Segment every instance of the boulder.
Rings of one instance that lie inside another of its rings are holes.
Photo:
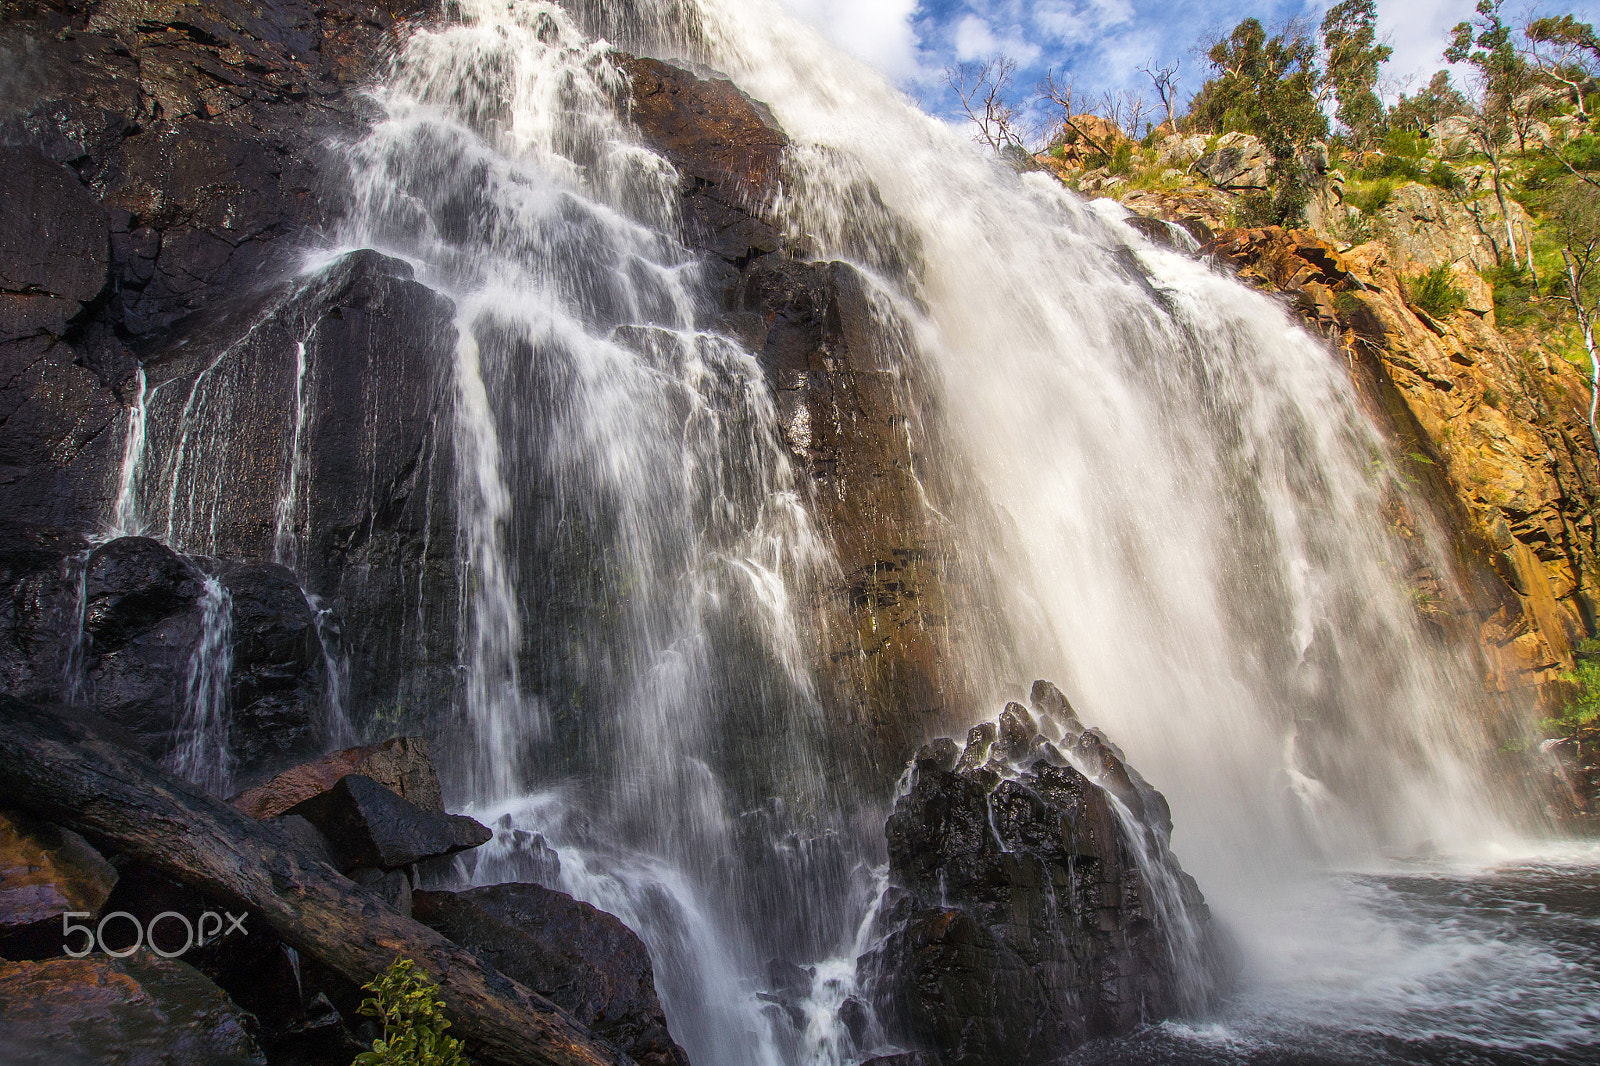
[[[82,581],[82,631],[77,655],[81,679],[75,693],[63,693],[64,698],[80,698],[101,717],[131,731],[149,756],[163,759],[177,746],[187,711],[187,691],[196,653],[204,638],[205,610],[201,595],[208,577],[196,561],[151,538],[133,536],[107,541],[89,556]],[[208,563],[226,594],[228,732],[238,775],[250,780],[315,752],[322,745],[324,664],[316,620],[292,572],[274,563]]]
[[[554,1001],[582,1025],[622,1048],[639,1066],[689,1066],[686,1055],[672,1040],[656,993],[651,963],[643,942],[617,918],[559,892],[536,885],[511,883],[456,892],[415,892],[412,903],[416,917],[461,946],[477,950],[494,968]]]
[[[62,915],[67,912],[81,912],[96,918],[117,883],[117,871],[77,833],[9,811],[0,811],[0,955],[10,958],[43,957],[59,954],[63,936]]]
[[[230,802],[245,813],[262,820],[279,816],[298,804],[332,788],[340,779],[350,774],[359,774],[384,786],[424,811],[443,812],[444,806],[439,781],[424,737],[394,737],[376,744],[344,749],[283,771],[269,780],[234,797]]]
[[[1116,750],[1096,732],[1062,739],[1065,754],[1038,732],[1029,711],[1014,702],[995,721],[974,729],[954,770],[942,769],[942,760],[919,759],[887,825],[890,886],[878,918],[879,945],[859,960],[858,975],[889,1038],[904,1046],[934,1049],[942,1060],[979,1066],[1050,1063],[1091,1037],[1128,1032],[1135,1026],[1203,1005],[1216,980],[1217,955],[1203,898],[1167,847],[1171,829],[1164,799],[1125,766]],[[1036,703],[1054,718],[1066,718],[1071,708],[1052,685],[1035,685]]]
[[[333,787],[292,807],[286,814],[303,817],[327,839],[339,869],[347,871],[364,867],[387,871],[402,868],[431,857],[445,855],[480,846],[494,836],[488,828],[469,817],[424,810],[370,778],[356,773],[341,777]]]
[[[7,1066],[166,1066],[171,1063],[203,1063],[207,1066],[265,1066],[266,1061],[252,1037],[254,1019],[240,1011],[220,988],[187,964],[143,953],[121,960],[100,957],[0,963],[0,1043]]]
[[[1258,138],[1239,132],[1230,132],[1221,137],[1214,148],[1193,163],[1192,169],[1203,175],[1219,188],[1234,191],[1265,191],[1269,186],[1268,166],[1270,162],[1268,155]]]

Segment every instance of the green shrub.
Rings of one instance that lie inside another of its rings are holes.
[[[1443,264],[1406,283],[1406,296],[1413,307],[1438,320],[1442,320],[1465,307],[1465,293],[1454,285],[1452,272],[1448,264]]]
[[[1536,298],[1531,275],[1519,264],[1506,263],[1491,269],[1485,273],[1493,288],[1497,322],[1502,328],[1547,325],[1546,310]]]
[[[360,1005],[359,1013],[382,1019],[384,1030],[382,1037],[374,1041],[371,1051],[358,1055],[352,1066],[467,1066],[459,1040],[444,1034],[449,1025],[438,997],[438,986],[417,970],[413,959],[397,958],[388,970],[362,987],[373,994]]]
[[[1441,190],[1452,191],[1458,188],[1462,185],[1461,179],[1454,169],[1442,161],[1436,163],[1426,174],[1426,183]]]
[[[1368,180],[1397,179],[1402,182],[1409,181],[1420,182],[1426,180],[1426,173],[1417,161],[1399,156],[1383,155],[1367,163],[1360,171],[1361,175]]]
[[[1388,156],[1410,159],[1420,159],[1427,153],[1428,145],[1425,139],[1415,131],[1401,128],[1391,128],[1385,137],[1385,151]]]
[[[1376,182],[1370,189],[1364,190],[1347,188],[1344,197],[1346,203],[1357,208],[1363,215],[1374,215],[1387,205],[1392,195],[1394,186],[1392,181],[1385,179]]]
[[[1560,680],[1572,686],[1573,695],[1566,701],[1558,717],[1541,720],[1540,731],[1551,734],[1569,734],[1600,719],[1600,640],[1586,639],[1580,643],[1575,668],[1561,675]]]
[[[1118,144],[1114,149],[1108,165],[1109,174],[1124,176],[1128,175],[1132,170],[1133,146],[1131,142],[1124,141]]]

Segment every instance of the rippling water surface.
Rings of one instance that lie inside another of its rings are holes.
[[[1125,1038],[1089,1044],[1068,1060],[1074,1066],[1326,1064],[1600,1064],[1600,849],[1592,845],[1479,869],[1428,867],[1341,875],[1289,895],[1254,915],[1224,915],[1241,934],[1243,984],[1211,1018],[1166,1023]]]

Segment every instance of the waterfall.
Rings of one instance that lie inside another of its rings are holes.
[[[232,792],[234,757],[230,746],[231,714],[229,689],[233,655],[232,599],[225,586],[214,576],[204,578],[200,600],[200,634],[187,666],[183,705],[184,711],[175,748],[167,763],[174,773],[208,790],[213,796],[227,796]]]
[[[705,2],[695,41],[679,44],[768,104],[791,138],[850,166],[808,166],[786,208],[819,255],[857,261],[895,295],[925,361],[943,377],[957,449],[977,470],[966,540],[1009,584],[1008,610],[1021,634],[1016,675],[985,678],[990,688],[1016,688],[1034,676],[1060,678],[1087,720],[1104,727],[1186,815],[1180,831],[1215,833],[1185,861],[1218,877],[1248,876],[1235,857],[1287,850],[1341,863],[1381,846],[1467,846],[1508,832],[1476,769],[1488,710],[1469,657],[1426,633],[1400,579],[1407,566],[1384,522],[1385,503],[1406,496],[1340,362],[1275,304],[1185,255],[1155,246],[1043,174],[1017,175],[974,154],[958,134],[912,108],[878,76],[836,52],[769,2]],[[1315,778],[1342,799],[1336,807],[1309,810],[1297,801],[1294,775]],[[854,173],[869,178],[889,217],[863,214]],[[881,265],[906,259],[906,233],[914,234],[921,270],[899,275]],[[1285,741],[1298,730],[1299,766],[1284,763]]]
[[[538,831],[562,854],[562,887],[624,918],[648,943],[675,1035],[698,1064],[792,1062],[758,992],[768,959],[791,952],[755,904],[789,854],[776,845],[795,833],[839,849],[841,808],[820,756],[825,729],[814,693],[803,592],[832,565],[781,437],[775,403],[755,354],[712,324],[709,276],[677,236],[677,173],[635,138],[615,107],[626,84],[606,45],[585,34],[556,3],[468,0],[458,21],[419,31],[408,41],[382,94],[383,118],[348,151],[354,203],[339,236],[344,248],[370,247],[413,263],[419,280],[456,301],[454,434],[464,740],[454,781],[475,815]],[[853,928],[861,905],[840,906],[855,864],[840,855],[814,896],[785,916],[783,937],[835,944],[835,927]]]
[[[1186,255],[1158,247],[1044,175],[1018,175],[978,156],[953,132],[765,0],[460,1],[451,21],[413,33],[379,95],[381,120],[346,150],[354,196],[337,242],[403,258],[456,305],[454,432],[462,684],[459,797],[481,818],[540,832],[562,856],[561,887],[622,917],[648,943],[673,1031],[699,1066],[838,1060],[843,977],[873,898],[877,797],[845,796],[830,775],[812,669],[813,621],[798,605],[836,566],[810,515],[808,494],[783,444],[774,398],[752,351],[713,326],[710,276],[680,239],[673,167],[638,141],[615,106],[627,86],[602,32],[641,50],[710,65],[765,103],[795,143],[778,212],[814,256],[851,262],[867,281],[876,327],[932,374],[949,416],[940,448],[967,473],[957,505],[936,516],[971,570],[991,575],[1010,643],[975,647],[964,664],[972,690],[1000,700],[1039,676],[1060,680],[1086,720],[1107,730],[1180,812],[1173,845],[1225,913],[1240,914],[1263,885],[1312,866],[1368,862],[1383,849],[1463,849],[1508,836],[1506,813],[1477,771],[1487,707],[1469,654],[1426,631],[1403,587],[1407,564],[1382,515],[1408,496],[1342,365],[1274,304]],[[817,963],[804,1040],[788,1040],[759,993],[769,958]]]
[[[149,394],[148,382],[145,367],[141,361],[136,372],[136,390],[134,402],[129,411],[127,429],[111,523],[111,536],[136,535],[140,531],[139,510],[139,480],[145,452]]]

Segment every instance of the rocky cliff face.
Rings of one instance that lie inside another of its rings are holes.
[[[304,678],[349,662],[339,698],[365,720],[447,731],[457,655],[451,303],[416,284],[404,263],[360,252],[290,282],[303,249],[339,213],[342,176],[323,145],[360,129],[370,116],[356,90],[427,4],[385,11],[296,4],[63,3],[10,8],[0,45],[20,69],[0,100],[3,150],[31,193],[0,207],[5,422],[0,517],[21,541],[52,540],[54,559],[28,557],[32,575],[53,575],[51,594],[21,593],[10,629],[33,696],[66,696],[66,660],[75,655],[73,580],[82,537],[105,530],[149,534],[221,561],[286,564],[320,616]],[[891,774],[934,722],[958,719],[971,704],[949,664],[950,554],[930,527],[915,474],[938,416],[851,267],[808,261],[769,209],[781,181],[785,138],[762,108],[725,83],[642,58],[628,64],[632,85],[618,105],[679,170],[685,234],[719,280],[721,326],[759,352],[777,392],[790,447],[808,473],[841,570],[813,593],[831,713],[875,739],[840,753],[870,775]],[[174,678],[183,669],[176,649],[152,673]]]
[[[804,245],[788,234],[774,206],[787,175],[782,154],[788,140],[762,107],[725,81],[706,80],[655,60],[637,59],[626,64],[633,81],[628,113],[646,139],[679,168],[687,236],[720,276],[724,328],[758,352],[777,395],[787,445],[810,478],[813,505],[833,547],[839,570],[814,592],[830,715],[839,726],[831,735],[841,743],[838,765],[859,767],[872,781],[891,775],[929,731],[969,715],[975,704],[951,655],[953,603],[968,603],[980,596],[981,579],[963,572],[923,503],[931,494],[939,505],[940,474],[917,475],[946,465],[929,459],[939,445],[938,407],[909,347],[898,342],[893,321],[874,305],[868,284],[848,263],[811,260]],[[865,748],[854,741],[858,729],[872,740]]]
[[[448,619],[455,580],[449,559],[427,559],[426,545],[451,541],[448,512],[428,511],[429,473],[450,463],[435,435],[452,339],[449,304],[412,282],[405,265],[359,253],[292,287],[284,284],[313,235],[338,211],[342,176],[326,154],[326,139],[359,129],[367,109],[356,90],[369,79],[415,7],[73,2],[8,6],[0,46],[13,71],[0,94],[0,151],[27,193],[0,206],[0,383],[0,518],[8,545],[5,677],[12,691],[87,703],[134,728],[154,750],[171,741],[198,633],[197,580],[221,575],[234,604],[232,703],[240,713],[241,773],[261,774],[328,741],[323,702],[341,650],[337,624],[303,590],[326,596],[371,655],[354,658],[355,686],[386,706],[447,692],[454,630],[413,609],[424,596]],[[215,558],[188,562],[157,546],[89,549],[83,539],[106,531],[150,533]],[[135,463],[134,445],[147,445],[153,462]]]
[[[1310,233],[1266,229],[1221,233],[1207,250],[1238,268],[1245,281],[1288,295],[1297,313],[1343,352],[1377,413],[1388,428],[1405,475],[1419,486],[1455,546],[1457,570],[1469,603],[1449,602],[1436,575],[1420,567],[1411,574],[1419,609],[1427,618],[1466,626],[1484,650],[1487,679],[1494,688],[1556,701],[1561,696],[1551,685],[1571,664],[1574,645],[1594,626],[1596,455],[1586,421],[1588,384],[1575,367],[1543,350],[1532,337],[1508,337],[1495,328],[1491,303],[1480,295],[1442,322],[1410,304],[1392,253],[1379,243],[1366,244],[1342,253]],[[1415,536],[1424,516],[1395,511],[1391,520],[1401,536]]]

